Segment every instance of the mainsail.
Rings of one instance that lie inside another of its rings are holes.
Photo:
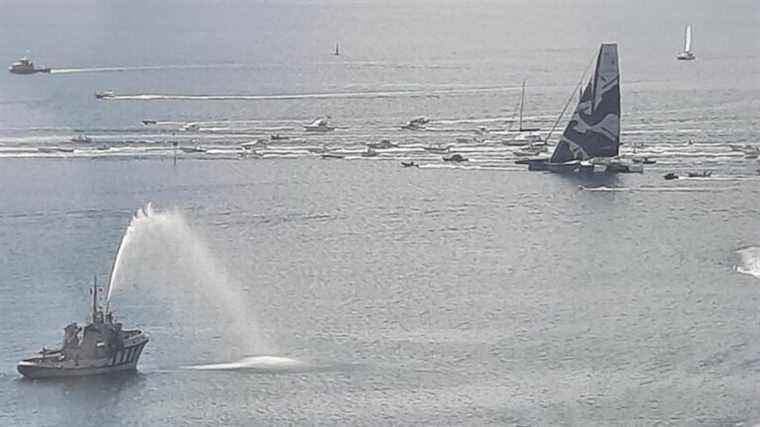
[[[691,26],[690,24],[686,26],[685,33],[684,48],[684,52],[690,52],[691,50],[691,43],[692,35]]]
[[[550,159],[550,163],[562,163],[574,160],[585,160],[598,157],[613,157],[618,155],[620,142],[620,95],[617,44],[602,44],[599,53],[594,74],[582,93],[577,106]]]

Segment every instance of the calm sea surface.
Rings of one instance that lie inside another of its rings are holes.
[[[0,16],[0,58],[8,65],[26,52],[54,73],[29,76],[0,73],[0,369],[0,425],[269,425],[273,424],[580,425],[751,425],[760,422],[760,219],[758,162],[730,149],[733,144],[760,144],[760,7],[753,1],[683,1],[637,4],[621,1],[379,2],[7,1]],[[524,114],[529,126],[550,130],[602,41],[620,43],[623,153],[637,152],[658,160],[641,174],[583,179],[526,171],[515,163],[514,148],[500,144],[514,117],[522,80],[528,80]],[[114,292],[113,306],[120,321],[146,330],[151,338],[135,375],[50,382],[23,381],[14,366],[25,355],[61,341],[65,324],[85,320],[92,276],[105,287],[120,242],[138,208]],[[262,158],[239,158],[239,145],[274,133],[289,137],[261,150]],[[446,143],[471,161],[453,167],[422,147]],[[696,62],[676,62],[686,23],[693,24]],[[338,129],[328,134],[306,135],[301,126],[325,114]],[[713,178],[663,181],[663,173],[712,169]],[[365,144],[385,139],[400,145],[371,158],[361,157]],[[425,131],[402,131],[400,125],[421,114],[432,119]],[[171,142],[207,148],[205,153],[181,153],[173,164]],[[323,161],[314,151],[322,147],[346,158]],[[94,92],[114,90],[114,100],[95,100]],[[77,134],[87,134],[94,142],[70,143]],[[421,168],[400,168],[399,161],[419,161]],[[330,54],[340,42],[341,56]]]

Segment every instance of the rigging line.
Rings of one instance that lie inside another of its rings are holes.
[[[590,61],[586,67],[579,81],[574,88],[569,97],[563,108],[561,113],[550,130],[545,139],[545,141],[549,141],[552,134],[561,120],[567,108],[578,90],[582,85],[584,81],[586,74],[589,70],[594,61],[595,55],[593,55]]]

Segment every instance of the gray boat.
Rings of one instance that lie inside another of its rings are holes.
[[[65,327],[62,347],[54,349],[43,349],[34,356],[20,361],[17,366],[18,371],[24,376],[31,379],[88,376],[135,370],[142,351],[149,340],[147,335],[141,330],[124,330],[121,323],[115,321],[108,307],[104,310],[98,306],[98,290],[95,284],[92,290],[92,309],[89,322],[83,325],[72,323]]]

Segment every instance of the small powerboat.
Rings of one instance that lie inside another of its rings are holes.
[[[327,132],[335,130],[335,127],[330,126],[327,118],[318,118],[308,125],[304,126],[305,131],[310,132]]]
[[[334,153],[325,153],[321,154],[321,156],[322,159],[341,159],[345,158],[345,155]]]
[[[379,153],[372,148],[370,147],[368,147],[366,151],[362,153],[361,154],[362,157],[375,157],[379,155]]]
[[[672,172],[671,172],[664,175],[664,179],[667,180],[674,180],[679,178],[679,176]]]
[[[633,163],[638,163],[647,165],[652,164],[656,164],[656,160],[651,159],[647,157],[634,157],[632,160]]]
[[[180,147],[180,150],[184,152],[185,153],[204,153],[208,150],[198,145],[197,145],[193,147]]]
[[[71,142],[76,143],[88,143],[93,142],[91,138],[83,134],[78,134],[70,139]]]
[[[242,143],[241,146],[242,149],[246,150],[263,149],[268,147],[267,141],[263,139],[259,139],[257,140],[252,142]]]
[[[403,167],[419,167],[419,164],[413,161],[407,161],[409,162],[403,161],[401,163],[402,168]]]
[[[410,130],[422,130],[426,124],[430,122],[429,118],[423,117],[418,117],[411,120],[406,124],[401,126],[401,129]]]
[[[457,162],[455,163],[468,161],[468,159],[459,154],[454,154],[452,155],[447,157],[443,156],[442,160],[448,162]]]
[[[143,125],[153,125],[157,124],[157,121],[155,120],[142,120]]]
[[[24,75],[38,73],[50,73],[52,68],[36,68],[32,60],[27,57],[23,57],[9,67],[9,72],[15,74],[20,74]]]
[[[273,141],[280,140],[285,140],[289,139],[289,137],[280,135],[275,133],[275,134],[270,135],[270,139]]]
[[[688,173],[688,177],[693,178],[707,178],[711,176],[712,172],[713,171],[707,170],[702,170],[704,171],[690,172]]]
[[[110,91],[100,91],[95,93],[95,98],[98,99],[105,99],[112,98],[115,96],[114,92],[109,90]]]
[[[398,144],[393,143],[388,140],[388,139],[384,139],[377,143],[368,143],[367,146],[368,147],[372,149],[381,149],[398,148]]]
[[[451,147],[450,145],[448,146],[444,146],[439,145],[435,146],[429,146],[423,147],[424,150],[431,153],[436,154],[444,154],[448,153]]]

